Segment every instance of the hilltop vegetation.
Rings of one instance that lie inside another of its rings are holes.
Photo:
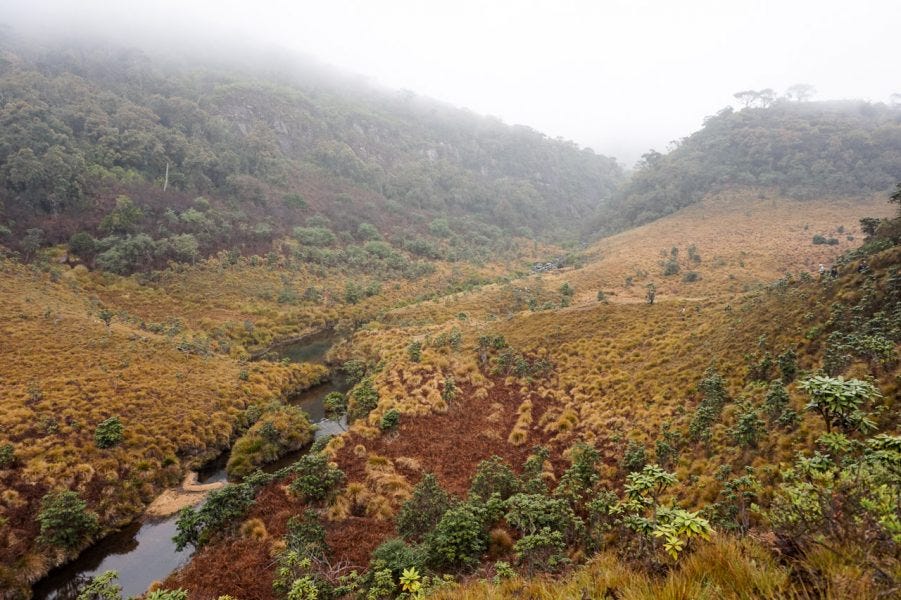
[[[294,235],[304,258],[335,265],[387,239],[394,246],[371,250],[389,256],[403,250],[424,258],[477,259],[508,249],[515,234],[559,241],[573,238],[567,227],[608,199],[623,176],[615,161],[523,127],[513,127],[409,94],[390,93],[322,74],[313,66],[303,63],[251,63],[228,71],[200,62],[169,62],[153,59],[135,50],[93,45],[31,46],[5,39],[0,57],[0,242],[18,250],[28,260],[39,246],[72,241],[72,252],[90,265],[121,274],[166,264],[167,261],[191,262],[223,249],[241,254],[266,254],[275,238]]]
[[[783,99],[764,107],[748,107],[737,111],[727,108],[706,119],[701,129],[680,141],[665,155],[653,150],[645,155],[626,185],[618,191],[613,202],[603,208],[594,223],[596,229],[607,233],[646,223],[696,202],[709,193],[736,187],[759,187],[793,198],[850,197],[888,191],[901,177],[901,108],[857,101],[795,102]]]

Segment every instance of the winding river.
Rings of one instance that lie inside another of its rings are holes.
[[[141,519],[103,538],[80,554],[74,561],[55,569],[32,587],[35,600],[75,600],[79,589],[95,576],[110,570],[119,572],[118,582],[125,598],[144,593],[154,581],[161,581],[190,559],[191,548],[176,552],[172,538],[176,532],[177,514],[163,519]],[[318,427],[316,437],[340,433],[346,425],[345,421],[338,422],[325,419],[323,400],[328,393],[348,389],[342,380],[334,379],[289,398],[289,402],[304,410]],[[338,339],[332,332],[324,332],[295,343],[276,348],[270,353],[295,362],[324,362],[326,353]],[[227,450],[221,456],[202,469],[199,474],[199,483],[226,482],[225,466],[228,458]],[[264,470],[271,472],[294,462],[307,450],[303,448],[265,466]]]

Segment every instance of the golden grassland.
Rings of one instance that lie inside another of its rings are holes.
[[[32,581],[66,558],[65,553],[35,546],[40,498],[47,492],[68,489],[77,491],[106,526],[122,525],[137,516],[163,487],[178,484],[187,468],[195,467],[231,445],[249,404],[264,405],[321,380],[327,371],[321,366],[246,361],[250,349],[328,326],[346,327],[391,308],[454,285],[496,277],[550,249],[525,244],[509,265],[496,263],[480,266],[434,262],[435,273],[412,281],[402,278],[380,282],[380,292],[353,305],[342,298],[347,282],[363,285],[375,281],[358,272],[326,271],[302,264],[287,265],[283,257],[272,263],[261,257],[243,257],[232,265],[223,254],[192,266],[178,265],[152,275],[116,276],[52,261],[30,266],[4,260],[0,265],[0,444],[12,443],[17,462],[0,473],[0,589]],[[98,422],[117,415],[124,425],[124,441],[112,449],[97,449],[93,437]],[[321,299],[304,300],[301,295],[310,286],[322,293]],[[285,289],[292,291],[287,301],[279,297]]]
[[[664,424],[684,432],[700,399],[696,387],[706,368],[714,364],[726,380],[731,399],[707,443],[687,444],[674,469],[681,483],[665,498],[695,509],[716,501],[722,484],[715,476],[722,466],[735,477],[747,466],[755,467],[765,502],[783,467],[824,432],[820,417],[803,411],[806,398],[794,382],[788,386],[792,407],[801,414],[800,426],[790,431],[770,427],[755,449],[741,448],[728,432],[735,423],[740,400],[760,406],[768,388],[749,379],[749,355],[795,350],[801,375],[821,367],[825,339],[808,333],[825,324],[835,301],[851,307],[861,298],[866,277],[845,266],[837,280],[819,278],[816,269],[862,241],[855,222],[862,216],[891,214],[883,199],[853,204],[839,201],[797,203],[770,199],[716,198],[649,225],[598,243],[588,251],[596,257],[583,268],[491,286],[395,310],[357,332],[351,345],[336,351],[336,358],[360,357],[380,366],[372,380],[381,400],[367,418],[353,425],[347,437],[357,444],[349,454],[344,439],[332,440],[331,455],[346,460],[352,455],[365,464],[327,515],[340,527],[356,501],[375,519],[389,519],[417,478],[416,471],[395,468],[423,458],[415,453],[392,454],[390,441],[382,455],[373,456],[366,444],[386,435],[377,425],[390,408],[409,418],[454,413],[454,404],[441,394],[450,379],[474,399],[500,398],[482,403],[482,428],[461,433],[460,442],[492,440],[495,454],[544,443],[559,457],[577,441],[592,443],[602,452],[604,481],[615,487],[623,473],[617,466],[628,440],[645,444],[651,461]],[[596,590],[616,590],[616,597],[653,598],[809,597],[761,547],[723,537],[663,579],[633,572],[610,556],[601,556],[560,586],[551,582],[517,580],[496,588],[482,584],[447,593],[447,597],[581,597],[577,587],[590,580]],[[554,367],[549,377],[491,377],[479,360],[478,338],[502,335],[512,347],[532,358],[546,358]],[[885,368],[856,361],[845,375],[873,379],[887,401],[879,420],[882,429],[898,427],[895,403],[901,389],[898,362]],[[683,256],[689,243],[699,247],[701,280],[694,283],[660,276],[662,250],[678,245]],[[854,564],[826,564],[828,598],[866,597],[872,580],[854,575]],[[578,290],[572,306],[530,312],[516,292],[540,280],[546,298],[560,298],[556,288],[566,280]],[[661,291],[653,305],[621,283],[626,274],[652,272],[639,282],[654,280]],[[873,257],[872,268],[882,274],[875,285],[885,286],[887,270],[901,262],[898,248]],[[393,488],[382,492],[370,476],[372,460],[390,467]],[[841,224],[845,235],[836,247],[810,244],[814,232],[837,236]],[[610,304],[596,301],[595,290],[612,288]],[[422,344],[421,357],[414,363],[408,347],[415,340]],[[561,475],[561,465],[547,465],[550,479]],[[513,405],[516,419],[504,421],[499,416]],[[457,348],[445,342],[454,330],[460,334]],[[615,582],[599,583],[601,577],[615,576]]]
[[[696,385],[707,367],[715,363],[728,383],[732,398],[761,402],[766,388],[746,381],[747,355],[763,350],[774,356],[791,348],[797,352],[802,371],[819,367],[820,341],[805,339],[805,332],[827,319],[834,294],[816,282],[801,284],[796,277],[788,293],[774,293],[761,286],[790,272],[809,271],[821,262],[827,264],[853,243],[846,240],[837,247],[811,245],[811,231],[831,232],[843,220],[845,232],[857,233],[852,224],[862,215],[891,213],[883,200],[859,204],[778,201],[716,198],[646,226],[597,243],[590,251],[600,257],[583,268],[560,274],[536,276],[546,289],[568,280],[578,290],[591,281],[616,281],[622,274],[651,268],[660,253],[644,241],[651,238],[665,246],[697,244],[702,252],[701,273],[710,260],[724,262],[712,272],[745,263],[745,284],[755,283],[754,292],[742,293],[724,271],[720,279],[710,275],[696,283],[673,282],[653,306],[628,295],[608,304],[579,296],[573,307],[535,311],[521,310],[498,319],[478,307],[497,305],[505,286],[492,286],[388,313],[386,322],[405,321],[408,327],[372,324],[354,337],[354,350],[385,366],[374,378],[381,400],[366,422],[357,426],[362,435],[374,436],[381,416],[391,408],[413,415],[448,410],[439,392],[448,376],[485,396],[493,385],[477,365],[477,339],[484,334],[503,335],[516,350],[547,358],[556,366],[550,380],[519,381],[520,393],[510,401],[517,404],[520,417],[510,431],[496,432],[499,441],[517,445],[549,444],[561,451],[578,440],[598,445],[609,465],[618,460],[628,439],[652,446],[664,423],[685,426],[697,401]],[[713,500],[717,492],[716,466],[741,462],[743,451],[729,443],[727,433],[736,409],[728,408],[707,449],[697,448],[693,456],[685,457],[677,469],[680,479],[694,482],[680,493],[694,506]],[[767,436],[755,464],[790,459],[796,447],[807,447],[820,432],[819,420],[809,414],[794,433]],[[455,328],[462,333],[463,344],[459,352],[429,342]],[[415,339],[425,343],[420,363],[411,363],[405,348]],[[879,374],[887,398],[898,393],[898,384],[890,372]],[[426,310],[438,325],[411,325],[410,314],[424,318]],[[802,400],[794,385],[788,387],[796,410],[803,406]],[[844,285],[854,291],[863,277],[852,274]],[[852,305],[857,294],[847,291],[840,300]],[[744,232],[740,238],[724,234],[738,229]],[[858,364],[856,373],[866,375],[866,367]],[[691,296],[702,283],[700,298]],[[492,429],[489,414],[485,429]]]
[[[567,449],[576,441],[592,442],[603,453],[602,485],[618,490],[623,472],[617,466],[628,438],[646,443],[650,462],[654,460],[654,443],[664,422],[671,421],[675,430],[683,430],[699,399],[695,388],[705,369],[713,360],[726,379],[732,399],[749,398],[759,405],[766,387],[748,380],[745,354],[759,352],[762,335],[769,351],[797,350],[801,372],[820,367],[823,339],[804,334],[827,321],[833,301],[853,305],[862,297],[865,277],[849,267],[837,280],[788,281],[750,293],[692,302],[676,300],[654,304],[592,304],[554,311],[524,312],[506,320],[480,321],[468,318],[427,326],[388,327],[375,322],[355,334],[353,343],[336,349],[334,359],[362,358],[377,366],[371,380],[381,396],[377,407],[326,448],[348,478],[345,486],[322,514],[335,560],[365,566],[370,550],[392,535],[391,520],[422,474],[431,471],[452,494],[464,496],[477,462],[496,453],[517,467],[534,444],[548,445],[552,452],[543,474],[550,483],[562,476]],[[570,598],[593,597],[642,598],[867,598],[879,588],[860,563],[823,552],[807,553],[804,564],[780,562],[771,538],[737,538],[720,534],[664,574],[652,574],[618,556],[614,547],[580,565],[586,557],[572,556],[576,565],[562,580],[517,578],[495,585],[477,578],[494,578],[493,566],[485,563],[465,584],[441,591],[439,598]],[[736,405],[731,402],[714,428],[710,443],[687,443],[674,468],[681,483],[660,500],[698,509],[714,501],[722,484],[714,476],[723,464],[736,476],[752,465],[763,487],[757,499],[765,503],[780,470],[824,431],[821,420],[808,412],[794,431],[768,430],[756,449],[740,449],[727,432],[736,420]],[[169,579],[169,586],[183,586],[204,598],[235,590],[211,575],[237,565],[257,574],[251,583],[242,575],[246,597],[271,598],[272,555],[280,540],[226,536],[200,551],[186,569]],[[550,375],[528,378],[491,374],[479,361],[478,336],[499,334],[531,358],[547,357],[555,367]],[[277,483],[266,489],[251,514],[267,532],[283,532],[287,518],[304,508]],[[896,430],[900,370],[855,363],[846,374],[861,377],[873,375],[886,399],[886,411],[878,419],[882,430]],[[879,286],[886,286],[888,268],[901,263],[901,249],[895,248],[870,259]],[[392,407],[401,413],[399,430],[387,433],[378,427],[382,417]],[[791,405],[802,414],[803,394],[790,384]],[[423,343],[419,362],[413,361],[407,347],[414,339]],[[818,583],[808,589],[797,569],[817,573]],[[458,394],[450,399],[443,392],[452,377]],[[459,331],[459,344],[444,343],[454,329]]]
[[[50,490],[75,489],[108,526],[132,520],[162,487],[180,481],[184,465],[194,465],[228,447],[239,417],[246,406],[276,400],[287,390],[306,387],[323,376],[322,366],[257,362],[244,365],[220,355],[202,356],[179,350],[175,341],[114,320],[108,328],[97,315],[96,309],[66,276],[54,283],[47,274],[9,261],[0,263],[0,425],[0,443],[12,442],[17,461],[14,469],[0,470],[0,565],[0,583],[13,578],[33,579],[62,557],[39,552],[33,546],[37,531],[36,516],[41,496]],[[98,422],[117,415],[124,425],[124,437],[120,445],[109,449],[97,449],[93,437]]]
[[[859,297],[863,275],[847,274],[840,299],[836,288],[816,281],[790,283],[785,291],[765,289],[743,295],[697,301],[675,300],[653,304],[587,304],[562,310],[519,313],[506,320],[481,322],[471,319],[423,328],[370,328],[355,335],[354,350],[385,366],[373,378],[381,400],[365,422],[356,423],[352,430],[365,438],[380,435],[377,426],[384,413],[392,408],[411,416],[446,412],[449,408],[440,391],[449,377],[478,397],[486,397],[495,384],[478,366],[477,339],[484,334],[503,335],[512,347],[536,357],[546,357],[555,366],[551,377],[531,380],[508,377],[506,383],[519,391],[506,401],[517,405],[518,419],[509,431],[497,431],[490,413],[485,415],[485,433],[493,432],[499,444],[525,445],[548,444],[560,453],[578,440],[596,445],[609,465],[618,462],[628,439],[643,443],[651,449],[665,422],[684,429],[699,398],[695,388],[706,368],[714,363],[727,382],[731,398],[761,403],[767,387],[747,380],[747,355],[767,350],[774,356],[792,348],[798,355],[801,371],[818,369],[823,341],[806,339],[805,332],[829,319],[830,305],[838,299],[852,306]],[[693,483],[680,491],[682,501],[696,507],[714,500],[720,483],[714,477],[718,465],[746,462],[747,453],[729,441],[728,432],[735,418],[735,405],[728,407],[721,422],[715,426],[709,447],[696,447],[678,463],[677,476]],[[763,440],[751,463],[756,467],[791,459],[797,447],[809,447],[822,430],[821,421],[813,415],[805,415],[798,429],[790,433],[775,431]],[[875,372],[886,398],[895,397],[899,391],[896,370]],[[437,335],[457,328],[464,339],[459,350],[433,345]],[[420,363],[411,362],[406,349],[413,339],[425,342]],[[794,408],[800,412],[804,399],[794,384],[788,386]],[[867,364],[856,364],[850,374],[864,376],[871,374]],[[879,260],[890,263],[899,259],[897,252]],[[775,475],[775,467],[767,467],[770,478]]]
[[[801,369],[814,370],[820,358],[820,342],[804,338],[807,330],[827,319],[834,294],[815,281],[802,285],[796,276],[787,293],[775,293],[762,286],[792,272],[809,272],[820,263],[830,264],[839,253],[862,241],[854,224],[862,215],[891,213],[884,200],[851,204],[844,201],[806,202],[739,198],[713,198],[657,222],[598,243],[589,251],[599,257],[583,268],[565,273],[528,278],[545,280],[545,289],[568,280],[579,291],[591,281],[616,281],[625,273],[648,269],[659,260],[659,247],[697,245],[703,255],[698,271],[709,274],[697,283],[665,282],[658,287],[668,291],[653,305],[635,301],[603,303],[580,296],[572,307],[536,311],[520,310],[499,319],[478,308],[498,304],[505,286],[493,286],[393,311],[355,334],[352,351],[384,366],[373,378],[380,395],[379,406],[355,429],[365,436],[378,435],[377,424],[390,408],[413,416],[448,410],[440,391],[448,377],[485,397],[494,385],[478,365],[477,339],[484,334],[503,335],[511,346],[532,356],[547,357],[555,367],[550,380],[519,381],[519,418],[512,431],[497,433],[499,440],[518,445],[545,442],[564,449],[578,439],[600,446],[610,461],[617,459],[627,438],[651,445],[664,422],[683,423],[697,400],[695,388],[705,369],[715,363],[728,382],[732,397],[760,401],[766,388],[746,382],[746,355],[763,350],[776,355],[792,348],[798,353]],[[726,424],[719,425],[710,444],[724,454],[702,452],[680,466],[680,477],[697,479],[689,493],[694,502],[710,501],[715,489],[713,474],[718,463],[739,460],[738,450],[726,442]],[[790,438],[769,437],[760,456],[789,456],[793,448],[818,436],[817,420],[810,415]],[[843,221],[846,234],[857,238],[834,246],[811,245],[812,231],[832,232]],[[746,292],[727,275],[730,267],[740,268],[739,261],[745,261],[744,284],[754,283],[754,292]],[[458,350],[434,342],[455,329],[461,332],[462,344]],[[423,344],[421,361],[413,363],[406,349],[415,340]],[[884,393],[897,394],[897,382],[883,372]],[[854,291],[863,278],[852,273],[845,286]],[[840,300],[853,305],[855,293],[851,291]],[[798,409],[802,400],[790,385]],[[721,260],[722,266],[707,266]]]
[[[565,281],[575,289],[572,305],[597,303],[597,291],[603,291],[610,303],[643,303],[647,284],[655,283],[658,302],[673,299],[702,300],[707,297],[742,293],[780,278],[788,272],[816,272],[820,264],[829,267],[835,258],[862,242],[858,220],[863,217],[891,217],[893,208],[882,196],[854,200],[844,199],[798,201],[763,192],[744,190],[716,194],[658,221],[600,240],[585,250],[586,264],[582,267],[549,272],[397,309],[385,316],[389,324],[417,324],[445,321],[462,313],[479,319],[502,318],[527,309],[527,300],[535,297],[540,308],[545,302],[560,303],[559,289]],[[663,276],[663,265],[673,247],[678,248],[679,274]],[[838,245],[813,245],[812,238],[816,234],[837,238]],[[695,246],[701,259],[700,264],[689,259],[688,246]],[[688,271],[696,272],[700,278],[692,283],[683,280]]]
[[[524,579],[519,577],[494,583],[484,580],[475,580],[440,591],[432,596],[438,600],[498,600],[520,598],[544,600],[591,598],[615,598],[623,600],[742,600],[752,598],[762,600],[810,600],[822,597],[840,599],[876,597],[877,589],[853,567],[839,564],[825,552],[817,552],[809,559],[811,568],[828,569],[837,575],[825,589],[809,588],[790,578],[790,570],[762,545],[751,538],[737,539],[726,536],[715,536],[711,542],[698,547],[697,551],[685,558],[678,566],[660,578],[630,567],[612,553],[602,553],[561,579],[543,578]]]
[[[272,264],[262,257],[242,257],[232,265],[223,253],[192,266],[182,264],[158,273],[150,282],[140,276],[123,277],[78,269],[76,276],[84,291],[101,303],[123,311],[126,316],[150,323],[164,324],[179,321],[188,328],[214,338],[215,345],[227,340],[229,354],[239,358],[248,348],[263,346],[275,340],[328,326],[343,325],[347,330],[390,309],[414,303],[420,297],[439,294],[454,286],[462,286],[471,281],[486,281],[503,276],[555,251],[553,247],[521,242],[516,251],[502,261],[479,265],[430,261],[435,272],[412,280],[398,276],[381,280],[363,271],[337,268],[329,269],[295,262],[289,264],[282,255]],[[344,299],[347,284],[363,285],[378,284],[378,293],[351,304]],[[303,297],[305,291],[312,288],[322,294],[320,299],[308,300]],[[292,297],[285,300],[286,289]]]
[[[823,341],[804,333],[828,320],[832,301],[854,304],[863,276],[845,272],[836,284],[793,280],[778,288],[765,286],[788,273],[811,272],[861,242],[857,219],[892,213],[884,199],[798,202],[747,191],[713,197],[659,221],[597,242],[585,251],[587,264],[580,268],[531,276],[419,302],[416,298],[507,274],[550,249],[524,250],[514,262],[481,266],[435,262],[436,272],[419,280],[382,280],[379,293],[352,305],[341,298],[347,283],[369,284],[366,274],[244,259],[232,265],[222,257],[165,271],[152,280],[91,273],[80,267],[50,273],[9,262],[0,263],[0,442],[13,441],[19,466],[0,472],[0,565],[0,584],[33,579],[62,558],[35,549],[37,507],[44,492],[65,488],[78,490],[108,525],[130,519],[164,486],[177,483],[187,465],[229,445],[244,409],[320,379],[322,368],[243,360],[252,348],[327,325],[350,331],[355,323],[368,322],[330,354],[334,362],[358,357],[377,367],[371,379],[380,399],[376,409],[327,446],[333,457],[347,461],[348,485],[328,512],[330,526],[352,537],[358,507],[375,522],[389,521],[429,461],[416,454],[415,444],[394,443],[378,424],[389,409],[399,410],[408,432],[418,418],[453,417],[463,400],[482,411],[458,439],[502,455],[519,456],[538,443],[548,445],[558,458],[577,440],[595,444],[604,456],[605,476],[615,485],[616,465],[628,439],[652,446],[664,422],[683,429],[699,399],[695,387],[708,365],[716,363],[733,397],[760,402],[766,389],[747,380],[746,353],[796,351],[802,371],[819,367]],[[757,465],[764,484],[773,480],[780,464],[821,434],[821,422],[807,414],[794,432],[770,431],[753,454],[732,444],[727,432],[735,419],[735,406],[729,405],[706,446],[694,445],[681,455],[675,470],[683,484],[672,491],[681,504],[698,507],[715,499],[719,486],[713,475],[720,465]],[[514,350],[553,365],[549,375],[530,378],[491,374],[480,358],[478,339],[501,334]],[[625,597],[695,597],[664,593],[662,586],[699,586],[690,562],[664,582],[647,580],[615,566],[633,585],[609,584]],[[114,414],[126,425],[122,445],[102,451],[93,444],[94,426]],[[886,399],[899,394],[898,370],[872,372],[868,365],[854,364],[850,375],[874,375]],[[518,593],[552,597],[550,583],[513,581],[489,593]],[[601,556],[573,577],[571,585],[610,571],[612,558]],[[287,287],[300,296],[308,286],[325,292],[321,301],[278,300]],[[664,278],[661,264],[676,246],[682,273]],[[754,557],[757,549],[726,540],[710,547]],[[762,561],[758,566],[779,593],[779,568]],[[569,306],[559,307],[564,281],[576,290]],[[813,234],[839,238],[837,246],[812,245]],[[700,590],[697,597],[736,597],[712,587]],[[646,283],[657,285],[657,303],[644,303]],[[408,348],[414,340],[422,343],[421,359],[414,363]],[[802,395],[791,385],[792,406],[801,411]],[[549,478],[559,476],[562,464],[547,465]],[[897,251],[879,259],[889,264],[901,262]],[[688,246],[696,246],[701,263],[688,259]],[[687,269],[699,273],[697,282],[682,281]],[[261,512],[264,527],[277,532],[278,526]],[[114,314],[108,327],[99,317],[105,308]],[[477,583],[464,597],[483,597]],[[597,301],[597,290],[604,290],[609,303]],[[451,380],[458,396],[445,393]]]

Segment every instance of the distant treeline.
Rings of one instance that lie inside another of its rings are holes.
[[[709,192],[736,186],[775,189],[788,196],[805,199],[821,196],[846,196],[886,191],[901,179],[901,108],[858,101],[800,102],[781,99],[766,107],[751,107],[738,111],[728,108],[705,120],[703,128],[683,140],[666,155],[653,151],[644,155],[628,182],[616,195],[614,201],[603,207],[591,225],[595,232],[608,233],[649,222],[696,202]]]

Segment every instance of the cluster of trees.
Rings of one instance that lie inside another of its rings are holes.
[[[0,242],[20,249],[28,228],[44,229],[43,243],[64,243],[81,228],[96,238],[117,226],[106,219],[116,196],[125,190],[143,210],[120,235],[143,235],[159,241],[161,229],[195,238],[175,240],[164,258],[185,261],[223,248],[260,245],[290,232],[312,213],[326,213],[338,230],[356,234],[360,222],[373,222],[384,231],[414,231],[427,242],[410,241],[415,245],[457,246],[457,255],[472,247],[492,246],[514,235],[569,236],[572,224],[592,213],[620,182],[623,174],[615,161],[569,143],[407,94],[393,94],[348,81],[326,80],[300,65],[263,80],[252,68],[213,69],[198,61],[189,64],[152,59],[138,51],[74,44],[39,49],[7,39],[0,79],[0,224],[12,234]],[[111,257],[97,266],[120,271],[129,260]],[[207,198],[205,207],[190,203],[197,195]],[[145,254],[147,238],[136,241]]]
[[[739,93],[748,103],[748,107],[739,111],[728,108],[705,120],[703,128],[680,142],[667,155],[652,151],[644,155],[629,181],[601,211],[592,224],[593,228],[609,232],[652,221],[693,203],[712,191],[738,186],[752,186],[774,188],[787,195],[799,198],[858,194],[888,190],[901,176],[901,108],[858,101],[806,102],[800,90],[797,102],[776,98],[764,91]]]

